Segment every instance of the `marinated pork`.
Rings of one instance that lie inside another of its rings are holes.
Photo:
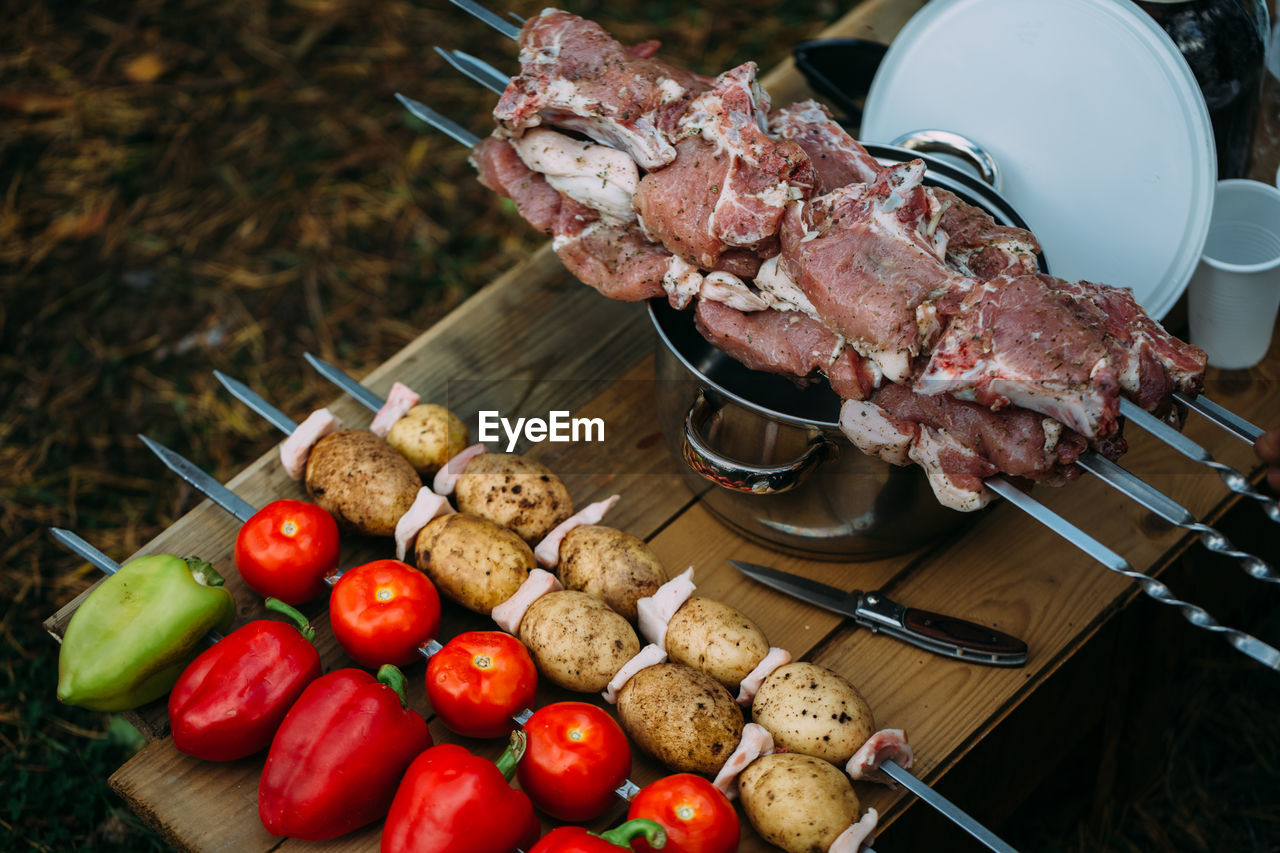
[[[865,399],[879,383],[879,375],[872,364],[844,345],[841,339],[811,318],[801,313],[770,310],[746,313],[720,303],[704,299],[699,301],[695,310],[695,324],[705,339],[750,369],[785,375],[803,384],[813,380],[818,373],[826,378],[837,394],[846,399]]]
[[[926,352],[943,329],[939,312],[959,303],[975,281],[947,267],[936,231],[936,209],[922,186],[925,165],[918,160],[883,170],[873,183],[849,185],[789,208],[782,230],[783,263],[830,330],[842,336],[859,354],[876,362],[885,376],[896,383],[911,380],[914,358]]]
[[[549,8],[525,22],[520,39],[521,74],[514,77],[493,113],[503,133],[518,136],[527,128],[545,123],[579,132],[599,142],[628,153],[643,169],[654,169],[675,160],[675,149],[668,137],[693,96],[711,85],[707,78],[652,58],[656,45],[652,42],[628,50],[592,21]]]
[[[951,317],[913,388],[925,394],[946,393],[997,409],[1010,405],[1022,406],[1051,416],[1086,436],[1106,436],[1118,429],[1119,381],[1107,346],[1097,328],[1082,321],[1056,289],[1058,280],[1046,275],[1001,276],[974,287]]]
[[[572,273],[610,298],[634,300],[663,296],[678,309],[694,304],[696,326],[706,338],[750,368],[785,375],[802,384],[824,377],[845,401],[840,423],[857,447],[892,462],[922,465],[943,504],[973,510],[989,498],[982,481],[999,473],[1055,484],[1077,475],[1073,462],[1088,445],[1112,457],[1124,450],[1117,413],[1122,392],[1150,411],[1163,411],[1172,391],[1199,392],[1205,353],[1168,335],[1123,289],[1039,274],[1039,244],[1027,230],[1003,225],[952,193],[925,185],[923,160],[883,166],[813,101],[773,111],[748,62],[711,80],[655,59],[656,43],[624,47],[591,22],[551,9],[526,23],[521,37],[521,69],[494,110],[500,129],[472,152],[483,183],[514,200],[519,213],[552,238],[555,249]]]

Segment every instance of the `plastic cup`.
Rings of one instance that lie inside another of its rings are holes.
[[[1217,183],[1211,221],[1204,251],[1188,287],[1190,342],[1206,350],[1210,366],[1228,369],[1244,369],[1256,365],[1267,354],[1280,305],[1280,189],[1261,182],[1233,178]]]

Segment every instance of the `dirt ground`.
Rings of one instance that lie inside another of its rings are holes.
[[[288,411],[308,411],[334,394],[300,359],[307,350],[363,376],[543,240],[475,182],[463,148],[407,116],[391,95],[398,90],[428,103],[481,134],[495,98],[464,80],[431,51],[437,45],[465,50],[513,71],[512,45],[441,0],[419,5],[393,0],[297,0],[267,4],[238,0],[73,4],[41,0],[7,4],[0,40],[0,592],[5,603],[0,626],[0,830],[13,850],[127,850],[164,849],[106,788],[106,778],[140,744],[121,718],[60,706],[55,697],[57,647],[40,622],[96,580],[95,571],[51,542],[49,526],[70,528],[121,561],[192,507],[196,497],[166,474],[136,437],[143,430],[225,481],[277,442],[271,429],[231,402],[212,377],[214,368],[240,377]],[[751,58],[767,69],[845,10],[845,4],[707,0],[696,4],[659,2],[622,13],[616,3],[576,2],[571,10],[599,20],[626,42],[660,38],[670,59],[711,74]],[[1213,827],[1248,825],[1258,849],[1277,849],[1277,742],[1269,722],[1257,737],[1256,804],[1214,812],[1209,830],[1185,814],[1188,801],[1156,791],[1153,798],[1090,821],[1078,790],[1054,795],[1054,820],[1023,812],[1017,832],[1030,849],[1217,849]],[[1210,655],[1203,690],[1229,691],[1241,708],[1258,704],[1257,671],[1244,675]],[[541,6],[514,2],[509,9],[529,16]],[[1219,721],[1211,707],[1198,713],[1211,727]]]

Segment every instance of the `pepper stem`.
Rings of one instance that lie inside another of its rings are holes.
[[[193,557],[185,557],[183,558],[192,574],[193,578],[200,584],[211,587],[221,587],[224,583],[224,579],[213,567],[212,563]]]
[[[660,849],[666,846],[667,834],[664,828],[657,822],[647,818],[637,818],[628,821],[612,829],[602,833],[591,833],[608,842],[624,848],[631,849],[631,842],[638,838],[643,838],[653,849]]]
[[[508,746],[497,760],[495,764],[509,783],[514,777],[517,765],[525,753],[527,745],[527,735],[523,730],[517,729],[511,733]]]
[[[290,605],[274,597],[268,597],[264,602],[266,609],[282,614],[290,618],[297,626],[299,631],[304,638],[314,644],[315,631],[314,627],[310,626],[306,616]]]
[[[407,696],[405,689],[405,680],[402,672],[394,665],[386,664],[379,669],[376,676],[377,680],[393,689],[399,697],[403,708],[408,708]]]

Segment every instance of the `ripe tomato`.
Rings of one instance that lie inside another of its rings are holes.
[[[597,706],[582,702],[569,701],[550,704],[534,712],[524,727],[528,741],[525,755],[516,768],[520,787],[530,796],[536,807],[551,816],[565,821],[580,822],[596,817],[612,805],[615,799],[614,790],[625,781],[631,767],[630,745],[620,726],[609,713]]]
[[[648,785],[631,799],[627,815],[628,819],[649,818],[661,824],[667,832],[667,842],[663,853],[732,853],[737,850],[740,834],[739,818],[728,798],[704,778],[688,773],[680,773],[659,779]],[[641,838],[633,841],[634,849],[640,853],[650,853],[654,849]]]
[[[246,584],[263,597],[274,597],[297,607],[326,591],[325,576],[337,568],[339,553],[339,531],[335,520],[328,512],[308,502],[287,499],[273,501],[254,514],[240,529],[234,547],[235,564]]]
[[[330,622],[336,639],[351,658],[366,667],[375,668],[387,664],[406,666],[419,658],[418,648],[436,636],[439,629],[441,610],[439,596],[433,584],[421,571],[401,561],[385,558],[346,571],[333,589],[330,599]]]
[[[426,690],[428,699],[443,723],[454,732],[468,737],[491,738],[504,736],[515,726],[510,717],[533,704],[537,685],[537,671],[529,652],[517,638],[502,631],[472,631],[457,635],[429,660],[426,673]]]

